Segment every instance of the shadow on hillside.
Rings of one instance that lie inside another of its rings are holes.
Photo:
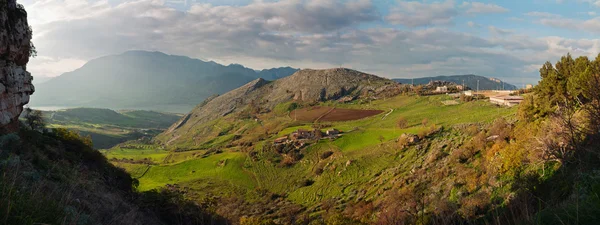
[[[18,134],[0,135],[0,224],[142,224],[155,225],[169,224],[184,225],[207,224],[228,224],[225,219],[184,198],[181,193],[166,190],[158,190],[141,193],[134,191],[137,181],[123,170],[114,166],[99,152],[91,148],[91,140],[83,138],[71,131],[60,129],[43,133],[23,128]]]

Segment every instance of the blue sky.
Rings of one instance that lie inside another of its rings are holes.
[[[76,69],[92,59],[129,50],[150,50],[214,61],[224,64],[236,63],[257,69],[285,66],[308,68],[348,67],[386,77],[414,77],[471,73],[503,79],[514,84],[538,82],[537,69],[546,61],[555,61],[568,52],[576,56],[595,57],[600,50],[600,40],[596,38],[600,30],[600,0],[465,1],[455,0],[422,1],[388,0],[288,0],[277,1],[223,0],[170,1],[150,0],[119,1],[115,0],[90,1],[84,0],[27,0],[21,2],[29,12],[35,42],[39,55],[28,67],[36,77],[51,77]]]

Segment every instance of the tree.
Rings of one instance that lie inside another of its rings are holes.
[[[39,131],[44,129],[45,125],[45,122],[43,118],[43,114],[42,111],[37,110],[33,110],[29,108],[26,108],[25,111],[25,117],[24,115],[26,125],[30,128],[30,129]]]
[[[397,126],[401,129],[407,128],[408,126],[408,122],[404,117],[400,117],[397,122]]]

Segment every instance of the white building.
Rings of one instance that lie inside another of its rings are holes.
[[[447,86],[442,86],[440,87],[436,87],[435,93],[436,92],[448,92],[448,90]]]
[[[524,98],[521,96],[492,96],[494,97],[490,97],[490,102],[499,105],[503,105],[511,107],[520,104],[523,100]]]

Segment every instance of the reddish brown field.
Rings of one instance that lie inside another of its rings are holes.
[[[295,110],[290,113],[290,117],[293,119],[310,122],[319,121],[327,121],[331,122],[338,121],[344,121],[355,120],[364,118],[376,115],[384,112],[380,110],[369,110],[351,109],[347,109],[327,107],[315,106],[316,107],[311,107]]]

